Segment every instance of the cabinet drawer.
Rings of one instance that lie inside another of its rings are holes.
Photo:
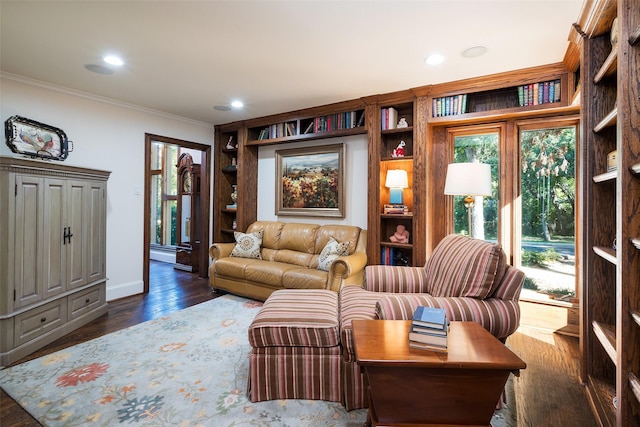
[[[100,285],[69,296],[68,298],[69,320],[77,318],[95,309],[104,304],[105,296],[104,285]]]
[[[66,298],[62,298],[29,311],[16,316],[15,323],[15,347],[23,344],[53,330],[62,325],[66,322],[67,312]]]

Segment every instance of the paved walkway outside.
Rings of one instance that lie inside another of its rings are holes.
[[[543,268],[527,266],[520,267],[528,278],[531,278],[542,292],[552,289],[563,289],[575,291],[575,259],[570,259],[550,264],[547,268]]]

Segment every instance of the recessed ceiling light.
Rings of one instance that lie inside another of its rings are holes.
[[[243,101],[235,100],[231,102],[231,107],[238,109],[243,107],[244,105]]]
[[[112,55],[108,55],[103,58],[103,60],[107,63],[111,65],[118,66],[122,66],[124,63],[122,59],[116,56]]]
[[[229,111],[232,109],[228,106],[218,105],[216,106],[213,107],[213,108],[218,111]]]
[[[465,58],[473,58],[478,57],[484,55],[487,51],[487,47],[485,46],[480,45],[476,46],[470,47],[461,51],[460,55]]]
[[[436,65],[441,63],[444,61],[444,57],[442,54],[436,53],[432,54],[425,59],[425,62],[430,65]]]
[[[88,70],[99,74],[108,75],[113,74],[113,70],[107,67],[101,65],[95,64],[86,64],[84,67]]]

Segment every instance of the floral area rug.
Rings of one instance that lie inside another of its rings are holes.
[[[249,345],[247,337],[247,328],[263,303],[230,295],[226,295],[189,308],[0,371],[0,386],[44,426],[75,426],[89,424],[100,426],[129,425],[162,426],[250,426],[279,427],[314,426],[361,426],[366,418],[366,410],[345,411],[339,403],[302,400],[283,400],[253,403],[246,397]],[[492,420],[493,427],[515,426],[509,408],[497,411]]]

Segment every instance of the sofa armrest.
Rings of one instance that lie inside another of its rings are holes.
[[[339,257],[334,260],[329,270],[327,284],[327,288],[336,292],[338,292],[344,281],[345,283],[362,285],[363,271],[366,265],[367,257],[364,252],[356,252],[350,255]]]
[[[497,338],[503,340],[516,331],[520,322],[520,308],[517,300],[502,300],[498,298],[479,299],[467,297],[436,297],[426,294],[381,294],[375,309],[377,318],[387,320],[411,320],[416,309],[419,305],[444,309],[450,321],[471,321],[478,322],[493,335]]]
[[[385,265],[371,265],[365,267],[364,276],[364,286],[368,291],[379,292],[406,293],[423,293],[428,292],[427,287],[427,280],[426,269],[423,267],[386,266]]]
[[[210,246],[209,253],[212,260],[217,260],[226,257],[230,256],[231,252],[232,252],[234,247],[235,247],[235,243],[215,243]]]

